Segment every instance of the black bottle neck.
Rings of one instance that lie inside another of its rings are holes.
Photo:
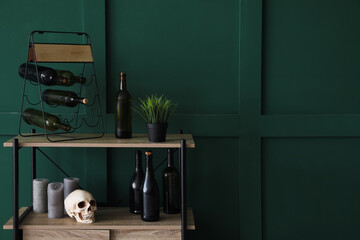
[[[53,123],[53,125],[57,127],[59,129],[61,129],[65,131],[70,131],[71,129],[72,128],[68,125],[61,123],[55,123],[57,122]]]
[[[135,167],[135,171],[138,172],[142,172],[142,164],[141,153],[140,151],[136,151]]]
[[[121,76],[120,79],[120,91],[126,91],[127,90],[126,83],[126,76]]]
[[[173,151],[172,149],[168,149],[168,167],[173,167],[174,165],[174,160],[173,155],[174,157]]]
[[[86,104],[88,101],[86,98],[76,97],[78,98],[71,98],[72,101],[78,103]]]
[[[153,169],[152,156],[150,155],[148,156],[146,156],[146,175],[153,175]]]
[[[75,102],[76,103],[87,104],[88,100],[88,99],[80,97],[79,98],[76,94],[76,96],[65,96],[63,99],[64,102],[69,103]]]
[[[84,84],[86,82],[86,78],[85,77],[75,76],[74,75],[71,77],[71,81],[72,80],[77,83]]]

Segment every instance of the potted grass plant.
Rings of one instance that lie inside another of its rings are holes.
[[[139,114],[145,121],[148,132],[148,138],[150,142],[164,142],[166,139],[166,131],[168,126],[168,122],[169,116],[173,113],[177,106],[177,104],[175,104],[169,99],[163,96],[163,95],[159,97],[155,94],[145,98],[146,99],[140,99],[140,105],[133,108],[135,112]]]

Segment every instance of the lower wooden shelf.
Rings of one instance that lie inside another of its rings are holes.
[[[85,224],[79,223],[68,217],[53,219],[47,218],[47,213],[43,214],[37,214],[30,212],[24,219],[18,228],[23,229],[23,240],[29,239],[38,240],[47,240],[59,239],[63,240],[72,239],[97,239],[118,240],[145,239],[150,240],[154,239],[161,240],[171,240],[180,239],[181,235],[181,218],[180,214],[166,214],[160,211],[160,221],[154,222],[145,222],[141,220],[140,215],[131,214],[127,208],[118,208],[109,207],[105,208],[99,208],[95,215],[96,222],[92,224]],[[187,209],[187,230],[195,230],[195,224],[192,209]],[[13,219],[11,218],[3,227],[3,229],[13,229]],[[19,210],[21,214],[27,208],[23,208]]]

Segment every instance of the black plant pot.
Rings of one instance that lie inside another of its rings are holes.
[[[165,142],[166,138],[166,133],[168,125],[167,123],[147,123],[146,126],[147,126],[148,134],[148,138],[150,142]]]

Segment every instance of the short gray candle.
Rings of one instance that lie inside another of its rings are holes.
[[[79,185],[79,178],[71,177],[66,177],[68,178],[64,178],[64,199],[72,192],[77,189],[78,189]]]
[[[47,195],[48,179],[42,179],[38,178],[40,179],[34,179],[33,182],[33,211],[36,213],[46,213],[47,211]]]
[[[57,182],[53,183],[48,184],[48,218],[60,218],[64,216],[64,187],[63,183]]]

